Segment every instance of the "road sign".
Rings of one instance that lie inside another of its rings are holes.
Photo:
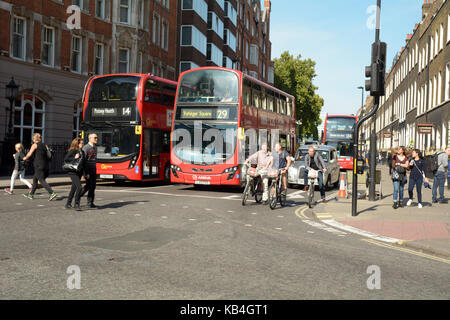
[[[433,124],[421,123],[423,124],[418,124],[418,133],[421,134],[432,134],[433,128]]]

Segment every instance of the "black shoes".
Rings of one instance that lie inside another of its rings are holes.
[[[82,210],[79,204],[75,204],[74,209],[76,211],[82,211]]]
[[[398,203],[396,202],[394,202],[393,207],[394,209],[398,209]]]
[[[65,209],[72,209],[72,205],[69,203],[68,202],[65,206]]]
[[[448,204],[448,200],[443,200],[445,201],[439,201],[440,204]]]
[[[91,209],[98,209],[98,208],[95,204],[91,203],[92,204],[88,204],[88,208]]]
[[[403,208],[404,207],[402,202],[399,202],[398,206],[399,208]]]

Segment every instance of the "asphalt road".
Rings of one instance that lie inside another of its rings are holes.
[[[290,191],[289,206],[272,211],[269,207],[252,203],[242,208],[238,190],[213,188],[195,189],[189,186],[175,185],[170,186],[129,184],[122,186],[98,185],[96,202],[100,209],[77,212],[63,209],[68,187],[57,187],[58,201],[48,202],[43,190],[31,201],[19,195],[0,194],[0,299],[296,299],[450,299],[450,269],[447,263],[371,243],[359,236],[316,225],[294,213],[305,204],[305,192],[296,189]],[[67,289],[68,267],[76,265],[81,269],[80,289]],[[381,289],[368,290],[368,266],[379,266]],[[309,211],[303,211],[306,218]]]

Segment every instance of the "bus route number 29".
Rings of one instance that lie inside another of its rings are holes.
[[[217,119],[223,120],[227,120],[229,117],[229,110],[227,109],[218,109],[217,112]]]

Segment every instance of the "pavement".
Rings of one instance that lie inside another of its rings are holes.
[[[70,185],[71,181],[67,174],[58,174],[56,175],[51,175],[47,178],[47,182],[52,186],[66,185]],[[1,176],[0,179],[0,189],[9,188],[10,186],[10,176]],[[18,178],[15,183],[15,189],[27,189],[26,185],[24,185]],[[32,182],[32,176],[27,176],[25,177],[31,184]]]
[[[347,199],[334,197],[325,205],[319,205],[311,211],[315,218],[335,227],[356,232],[362,231],[383,237],[385,241],[429,253],[446,257],[450,257],[450,204],[432,204],[431,189],[422,189],[424,207],[420,210],[417,205],[416,193],[414,189],[414,197],[412,205],[408,208],[405,203],[409,200],[407,186],[405,186],[404,199],[405,208],[393,209],[393,185],[386,167],[382,165],[382,199],[372,202],[365,200],[358,200],[356,217],[351,217],[351,196]],[[358,185],[358,193],[365,192],[365,185]],[[446,186],[445,193],[448,200],[449,191]],[[351,184],[347,189],[351,191]]]

